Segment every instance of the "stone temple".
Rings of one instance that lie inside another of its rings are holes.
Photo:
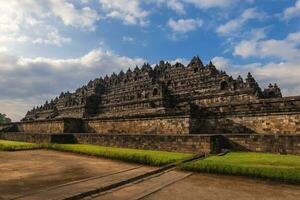
[[[162,61],[154,67],[147,64],[133,70],[129,69],[125,72],[113,73],[110,77],[98,78],[81,87],[73,93],[63,92],[57,97],[41,106],[35,107],[27,113],[25,117],[19,125],[20,131],[39,132],[67,132],[147,134],[178,134],[241,133],[257,133],[288,134],[300,133],[300,96],[292,97],[282,97],[281,91],[277,84],[270,84],[266,89],[262,90],[250,72],[244,80],[240,75],[235,79],[224,71],[218,70],[211,62],[205,66],[198,57],[194,57],[186,67],[180,63],[172,64]],[[63,127],[56,124],[63,121]],[[33,125],[39,123],[38,127]]]

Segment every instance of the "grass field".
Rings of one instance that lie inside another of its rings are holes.
[[[243,152],[234,152],[226,154],[225,156],[212,156],[207,158],[203,160],[193,162],[183,165],[183,169],[191,171],[211,173],[215,173],[233,175],[238,175],[254,177],[286,182],[295,183],[300,183],[300,156],[292,155],[280,155],[263,153]]]
[[[10,151],[25,150],[41,148],[40,145],[32,143],[23,142],[9,141],[4,140],[0,140],[0,150],[5,151]]]
[[[181,169],[198,172],[213,173],[233,175],[239,175],[287,182],[292,183],[300,183],[300,156],[292,155],[282,155],[262,153],[246,152],[232,152],[222,156],[211,156],[207,158],[182,165]],[[137,163],[155,166],[160,166],[192,157],[192,154],[169,152],[162,151],[142,150],[124,148],[106,147],[84,144],[42,144],[42,145],[30,143],[9,141],[0,140],[0,150],[10,151],[43,148],[84,154]]]
[[[47,144],[42,146],[46,147],[45,148],[57,150],[68,151],[73,152],[90,155],[108,158],[113,159],[126,161],[155,166],[160,166],[168,164],[177,161],[188,158],[192,156],[192,154],[179,153],[171,152],[160,151],[144,150],[131,149],[125,148],[105,147],[93,145],[79,144]]]

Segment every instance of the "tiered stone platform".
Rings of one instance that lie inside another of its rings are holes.
[[[146,63],[140,68],[128,69],[125,74],[122,70],[119,74],[97,78],[73,92],[61,93],[58,97],[30,110],[21,122],[0,125],[1,138],[37,142],[63,142],[97,144],[104,146],[110,146],[185,152],[202,152],[207,153],[216,152],[223,148],[239,149],[264,152],[299,154],[300,142],[300,96],[290,97],[282,97],[281,91],[277,84],[271,84],[266,88],[262,90],[250,72],[244,80],[241,76],[235,78],[218,69],[211,63],[204,65],[199,57],[194,57],[187,66],[179,63],[172,65],[167,62],[162,61],[154,67]]]
[[[203,153],[207,154],[220,152],[222,149],[241,150],[245,151],[264,152],[286,154],[300,154],[300,135],[276,135],[246,134],[206,135],[150,135],[138,134],[140,135],[112,134],[71,133],[67,134],[23,133],[0,133],[0,139],[29,142],[40,143],[68,143],[91,144],[112,147],[119,147],[141,149],[193,153]]]

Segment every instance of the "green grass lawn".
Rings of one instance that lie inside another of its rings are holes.
[[[300,183],[300,156],[292,155],[283,155],[262,153],[246,152],[232,152],[222,156],[211,156],[207,158],[182,165],[181,169],[198,172],[215,173],[233,175],[238,175],[261,178],[292,183]],[[81,144],[38,144],[0,140],[0,150],[4,150],[9,151],[42,148],[79,153],[83,154],[96,156],[125,161],[138,163],[147,165],[160,166],[185,159],[190,158],[193,154],[178,153],[172,152],[146,150],[130,149],[126,148],[104,147],[95,145]]]
[[[10,151],[25,150],[41,148],[40,145],[32,143],[22,142],[10,141],[4,140],[0,140],[0,150],[5,151]]]
[[[44,147],[50,149],[66,151],[74,152],[79,153],[96,156],[126,161],[155,166],[160,166],[191,157],[193,154],[180,153],[160,151],[145,150],[131,149],[126,148],[106,147],[98,146],[94,145],[80,144],[45,144]]]
[[[238,175],[254,177],[286,182],[295,183],[300,183],[300,156],[292,155],[282,155],[262,153],[246,152],[234,152],[226,154],[225,156],[212,156],[205,159],[189,163],[182,166],[182,169],[199,172],[215,173],[233,175]]]

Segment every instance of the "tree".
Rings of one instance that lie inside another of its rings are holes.
[[[0,113],[0,124],[6,123],[10,123],[11,121],[11,119],[5,116],[7,115]]]

